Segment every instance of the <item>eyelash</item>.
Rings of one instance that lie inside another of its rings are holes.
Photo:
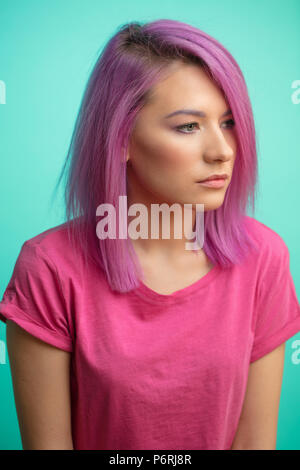
[[[185,128],[188,126],[199,124],[195,122],[190,122],[192,123],[189,123],[176,127],[177,130],[182,133],[189,134],[189,133],[192,134],[192,132],[181,132],[180,129]],[[225,123],[229,123],[229,122],[233,123],[228,127],[234,127],[235,123],[233,119],[232,119],[225,121]]]

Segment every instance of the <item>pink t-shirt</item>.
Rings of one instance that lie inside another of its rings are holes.
[[[110,288],[101,270],[93,264],[82,270],[80,251],[73,253],[70,247],[65,224],[50,229],[24,242],[14,268],[13,273],[0,304],[1,320],[11,319],[28,332],[51,345],[72,353],[71,371],[72,432],[74,449],[143,450],[189,450],[230,449],[236,432],[244,398],[250,363],[262,357],[300,331],[300,309],[289,267],[289,251],[284,241],[277,233],[254,218],[246,217],[254,238],[259,241],[260,253],[251,252],[244,263],[225,270],[216,266],[198,281],[169,295],[159,294],[141,282],[136,290],[123,294],[114,293]]]

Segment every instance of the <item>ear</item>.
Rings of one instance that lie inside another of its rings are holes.
[[[126,164],[129,160],[129,150],[127,150],[126,159]],[[123,145],[122,147],[122,152],[124,152],[124,148],[125,149]]]

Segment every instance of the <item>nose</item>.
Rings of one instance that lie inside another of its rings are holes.
[[[228,131],[221,129],[218,125],[206,131],[206,139],[204,147],[203,157],[208,161],[214,160],[218,160],[227,161],[233,158],[235,153],[235,141],[232,140],[232,136],[226,138],[226,132]]]

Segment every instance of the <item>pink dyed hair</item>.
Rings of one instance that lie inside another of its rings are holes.
[[[210,77],[223,93],[233,114],[238,146],[232,178],[221,207],[204,213],[204,251],[213,264],[226,268],[243,261],[250,250],[257,247],[247,232],[247,206],[249,199],[254,211],[257,168],[256,141],[253,114],[243,74],[234,58],[217,40],[195,27],[185,23],[168,19],[161,19],[143,25],[135,21],[121,26],[116,34],[109,40],[97,61],[88,80],[76,121],[67,155],[56,188],[61,180],[69,163],[64,193],[66,208],[66,215],[69,238],[77,241],[85,254],[102,269],[112,290],[121,293],[129,291],[139,286],[138,278],[144,276],[130,239],[99,239],[96,234],[96,208],[103,203],[111,203],[118,213],[120,195],[127,195],[126,155],[131,131],[139,111],[147,101],[153,86],[159,82],[172,62],[178,60],[195,63],[204,68]]]

